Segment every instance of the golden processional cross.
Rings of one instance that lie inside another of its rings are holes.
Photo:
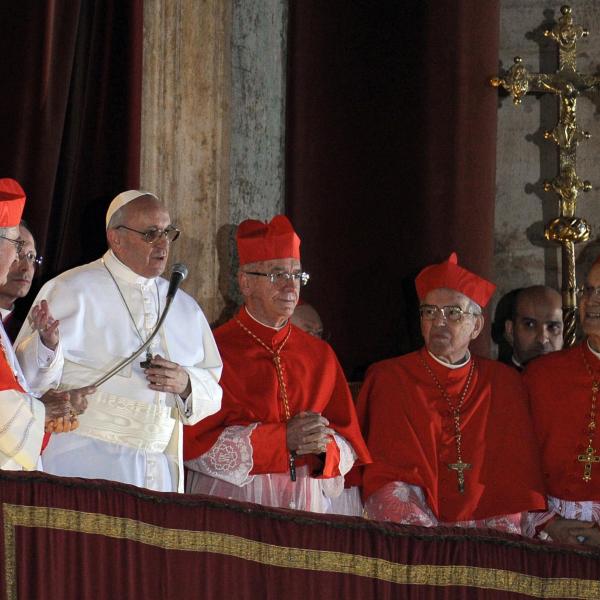
[[[557,145],[559,153],[559,174],[554,180],[544,182],[544,191],[554,191],[559,196],[559,216],[546,224],[545,235],[546,239],[560,243],[562,251],[562,288],[564,323],[564,340],[567,347],[575,343],[576,323],[577,288],[575,265],[575,244],[589,240],[591,230],[589,224],[582,218],[575,216],[577,198],[580,191],[588,192],[592,187],[591,182],[579,180],[576,171],[576,149],[579,142],[591,136],[579,127],[576,120],[576,106],[578,97],[597,88],[600,83],[600,77],[577,72],[576,65],[577,41],[589,34],[588,30],[574,24],[570,6],[561,6],[562,15],[552,29],[544,31],[544,35],[554,40],[559,45],[559,69],[553,74],[529,73],[518,56],[514,60],[514,64],[503,77],[491,79],[492,86],[505,88],[512,96],[514,104],[518,106],[526,93],[554,93],[559,101],[559,118],[554,130],[545,132],[544,137]]]

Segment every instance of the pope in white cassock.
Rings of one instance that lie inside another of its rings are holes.
[[[44,470],[57,475],[108,479],[160,491],[183,491],[182,454],[182,424],[192,425],[219,410],[223,393],[219,385],[222,363],[207,321],[198,304],[182,290],[174,298],[167,317],[150,346],[151,366],[140,364],[148,357],[141,356],[100,386],[88,399],[87,409],[79,417],[79,429],[66,435],[52,435],[43,456]],[[61,387],[68,388],[92,384],[131,354],[147,340],[165,306],[168,282],[160,276],[166,267],[170,246],[179,235],[164,204],[152,193],[131,190],[120,194],[111,202],[106,217],[108,250],[103,257],[89,264],[69,270],[44,285],[34,304],[46,300],[57,320],[64,357]],[[31,360],[30,346],[39,344],[40,328],[29,322],[22,329],[15,343],[26,377],[40,365]]]
[[[85,395],[93,391],[92,387],[59,393],[52,389],[43,394],[32,392],[24,377],[3,327],[0,324],[0,468],[7,470],[32,470],[41,467],[39,459],[45,430],[58,433],[71,431],[78,426],[77,416],[86,406]],[[25,195],[20,185],[13,178],[0,179],[0,285],[4,285],[11,265],[20,256],[25,242],[19,238],[19,226],[25,202]],[[45,304],[34,307],[32,321],[36,327],[47,329],[39,341],[40,347],[32,345],[32,359],[40,361],[38,382],[47,387],[57,380],[62,362],[59,345],[55,344],[52,350],[43,345],[48,333],[57,342],[57,334],[51,324],[53,319]]]

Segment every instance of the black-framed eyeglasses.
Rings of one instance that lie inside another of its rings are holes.
[[[243,271],[245,274],[250,275],[266,277],[272,285],[280,286],[284,286],[287,282],[291,281],[299,283],[301,286],[305,286],[308,282],[310,278],[309,274],[305,272],[276,272],[268,273]]]
[[[18,253],[18,260],[25,260],[29,264],[35,267],[40,267],[43,262],[43,257],[37,255],[34,251],[24,252]]]
[[[465,315],[475,316],[478,314],[471,311],[465,311],[460,306],[454,305],[439,307],[435,305],[428,305],[427,304],[419,306],[419,312],[422,319],[428,321],[435,321],[441,313],[444,319],[448,321],[455,322],[461,321]]]
[[[23,248],[26,243],[26,241],[21,239],[14,239],[1,235],[0,234],[0,238],[5,240],[11,243],[15,246],[17,254],[18,255],[22,252]]]
[[[124,225],[120,225],[115,228],[118,229],[124,229],[141,235],[147,243],[152,244],[156,243],[159,240],[164,237],[170,242],[174,242],[180,235],[180,230],[173,226],[169,226],[164,229],[150,229],[146,231],[139,231]]]

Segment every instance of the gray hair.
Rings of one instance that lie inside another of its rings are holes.
[[[265,261],[259,261],[251,263],[247,263],[243,265],[239,265],[238,272],[239,273],[243,273],[247,271],[256,271],[261,268],[260,265]]]
[[[482,309],[480,305],[473,301],[473,300],[469,299],[469,303],[467,309],[468,311],[473,313],[474,315],[478,316],[482,315]]]
[[[5,236],[13,230],[15,229],[12,227],[0,227],[0,235]]]
[[[465,294],[455,289],[451,288],[436,288],[441,289],[450,292],[458,293],[468,301],[467,308],[466,306],[466,311],[472,313],[476,316],[480,316],[483,312],[482,307]]]
[[[107,229],[113,229],[118,227],[124,224],[125,218],[125,213],[124,209],[126,205],[125,205],[114,212],[110,219],[108,224]]]

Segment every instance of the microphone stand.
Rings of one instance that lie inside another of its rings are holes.
[[[158,332],[164,321],[169,311],[171,305],[175,295],[174,293],[167,296],[164,310],[160,318],[151,334],[145,342],[132,354],[127,358],[122,361],[98,380],[91,385],[97,387],[106,382],[122,369],[136,359],[150,344]]]

